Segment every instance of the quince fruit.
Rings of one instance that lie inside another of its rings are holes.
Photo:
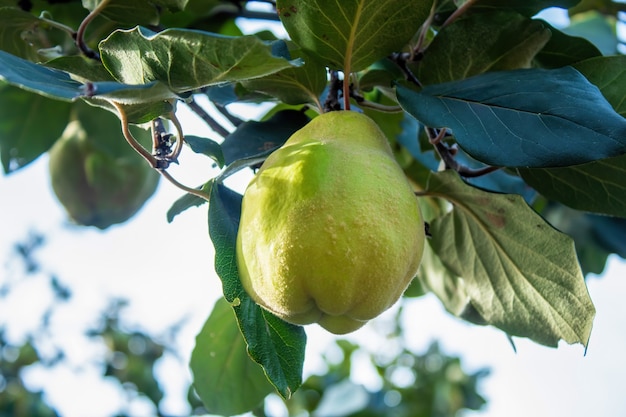
[[[342,334],[354,331],[393,305],[399,298],[415,275],[422,258],[425,232],[418,203],[411,186],[394,158],[385,136],[369,117],[352,111],[337,111],[320,115],[290,137],[284,145],[269,156],[245,191],[237,240],[237,263],[243,287],[256,303],[288,322],[299,325],[318,323],[332,333]]]
[[[49,152],[49,171],[53,190],[73,221],[79,225],[94,226],[102,230],[114,224],[121,223],[131,218],[155,192],[160,176],[125,141],[121,134],[110,139],[120,141],[123,146],[107,147],[99,141],[92,140],[78,120],[73,120],[68,125],[62,136],[55,143]]]

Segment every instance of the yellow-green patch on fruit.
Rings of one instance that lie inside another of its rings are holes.
[[[416,198],[403,172],[395,161],[385,136],[371,119],[357,112],[339,111],[320,115],[296,133],[280,148],[269,156],[247,188],[243,198],[242,212],[237,239],[237,262],[242,283],[245,289],[258,304],[291,323],[302,325],[316,322],[331,332],[341,334],[356,330],[394,304],[414,277],[422,257],[424,241],[424,226]]]

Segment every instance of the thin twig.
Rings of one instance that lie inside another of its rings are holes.
[[[195,113],[214,131],[223,138],[224,138],[230,134],[229,131],[220,124],[206,112],[206,110],[199,105],[192,97],[190,100],[186,102],[190,109]]]
[[[490,166],[474,169],[461,164],[454,158],[455,151],[449,147],[446,143],[442,142],[442,140],[445,135],[445,128],[438,132],[436,129],[430,128],[426,129],[430,141],[434,146],[445,165],[446,169],[451,169],[459,173],[462,177],[471,178],[479,177],[490,173],[500,169],[500,167]]]
[[[230,113],[226,107],[221,105],[216,104],[215,107],[224,117],[226,117],[231,124],[236,127],[244,123],[244,120]]]
[[[179,182],[174,178],[164,169],[158,169],[160,174],[174,185],[184,191],[190,194],[194,195],[207,201],[210,201],[210,196],[202,191],[198,189],[188,187]]]
[[[402,70],[405,75],[406,80],[413,83],[419,87],[422,87],[422,85],[418,78],[414,75],[412,71],[408,66],[408,60],[412,57],[407,53],[393,53],[389,58]]]

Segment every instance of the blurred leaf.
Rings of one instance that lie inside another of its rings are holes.
[[[289,61],[283,57],[285,52],[281,49],[281,43],[268,44],[253,36],[229,37],[206,32],[182,29],[168,29],[157,33],[138,27],[127,31],[117,30],[99,44],[104,65],[119,81],[129,84],[144,84],[153,81],[161,81],[175,92],[183,92],[217,84],[260,77],[297,65],[298,61]]]
[[[424,0],[414,3],[398,0],[375,1],[369,0],[352,0],[340,2],[333,0],[310,1],[306,0],[277,0],[277,10],[280,18],[292,40],[303,49],[321,61],[324,65],[347,73],[360,71],[393,52],[399,52],[410,40],[429,15],[432,0]]]
[[[600,160],[580,165],[560,168],[532,169],[519,169],[520,174],[525,181],[548,199],[557,201],[578,210],[606,214],[621,217],[626,217],[626,155]]]
[[[534,57],[550,39],[551,32],[541,21],[533,20],[513,12],[497,10],[493,12],[472,14],[451,24],[440,31],[429,46],[418,66],[417,76],[424,85],[434,84],[463,79],[486,72],[530,67]]]
[[[570,344],[579,343],[587,346],[595,312],[576,258],[573,241],[567,236],[555,230],[531,209],[520,196],[488,193],[466,185],[454,171],[445,171],[431,175],[427,194],[448,199],[455,206],[450,212],[430,223],[431,245],[445,266],[456,275],[464,279],[466,291],[478,313],[489,323],[512,335],[527,337],[543,345],[556,346],[561,338]]]
[[[273,389],[267,380],[261,367],[250,359],[247,353],[245,342],[238,327],[232,308],[224,298],[220,298],[216,303],[211,313],[197,337],[195,346],[191,356],[190,366],[193,373],[194,387],[209,414],[232,415],[241,414],[258,406]]]
[[[306,335],[303,328],[285,322],[258,306],[247,294],[241,284],[238,274],[236,260],[236,239],[241,209],[241,195],[216,182],[212,188],[209,209],[209,232],[215,248],[215,270],[222,281],[225,298],[234,308],[240,328],[247,345],[248,352],[252,359],[263,367],[268,379],[284,399],[288,398],[295,392],[302,382],[302,373],[306,341]]]
[[[230,164],[236,160],[246,158],[268,154],[279,147],[294,133],[308,123],[309,119],[303,112],[294,110],[286,110],[275,113],[269,120],[259,122],[253,121],[243,122],[236,130],[226,137],[222,145],[226,164]]]
[[[39,157],[42,153],[46,152],[61,135],[68,123],[72,106],[71,103],[60,102],[10,86],[0,86],[0,143],[0,155],[4,172],[7,174],[25,166]]]
[[[577,71],[570,67],[552,70],[528,69],[487,73],[464,80],[429,86],[417,92],[399,85],[397,91],[399,101],[405,110],[425,125],[438,128],[450,127],[459,145],[474,158],[489,165],[513,167],[554,167],[578,164],[626,153],[626,120],[615,112],[597,88]]]
[[[45,26],[42,20],[31,14],[15,7],[0,7],[0,49],[14,55],[22,58],[36,60],[38,45],[34,45],[25,38],[30,38],[37,39],[38,36],[45,37],[43,27]]]
[[[601,51],[603,55],[614,55],[618,53],[618,42],[615,31],[614,25],[609,23],[606,17],[597,12],[590,12],[585,14],[577,15],[571,22],[570,26],[563,29],[563,32],[573,36],[578,36],[587,39],[597,47]]]

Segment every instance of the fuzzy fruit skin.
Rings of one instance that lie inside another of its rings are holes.
[[[341,334],[352,332],[393,305],[400,297],[416,273],[422,257],[424,244],[424,225],[415,195],[403,172],[394,159],[386,138],[375,123],[365,115],[349,111],[339,111],[321,114],[295,134],[279,149],[269,156],[247,188],[243,198],[241,219],[237,239],[237,263],[243,287],[257,303],[288,322],[299,325],[318,323],[332,333]]]
[[[113,155],[98,147],[96,143],[90,140],[77,121],[73,121],[68,126],[62,136],[49,151],[49,171],[53,190],[72,220],[79,225],[94,226],[103,230],[114,224],[122,223],[132,217],[155,192],[159,179],[159,174],[155,171],[133,150],[127,145],[128,151],[125,155]]]

